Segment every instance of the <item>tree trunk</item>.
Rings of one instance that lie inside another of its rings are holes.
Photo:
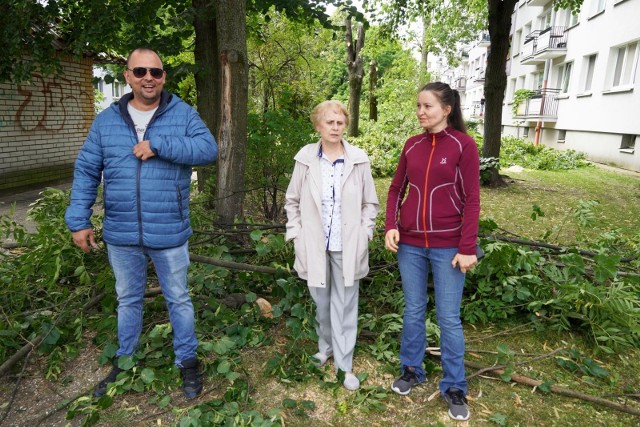
[[[378,74],[378,63],[373,59],[370,63],[369,78],[369,119],[373,121],[377,121],[378,119],[377,98],[376,94]]]
[[[232,224],[235,218],[241,218],[243,214],[244,184],[244,170],[246,153],[247,133],[248,73],[248,62],[246,38],[246,0],[218,0],[215,4],[218,47],[220,62],[220,89],[218,102],[220,106],[220,124],[216,134],[219,147],[219,152],[216,197],[216,211],[220,224]]]
[[[198,111],[202,119],[214,135],[218,135],[219,111],[219,76],[220,63],[217,47],[216,23],[212,0],[193,0],[195,41],[194,56],[197,69],[194,76],[195,80]],[[199,191],[204,192],[206,180],[213,174],[215,166],[197,167],[198,185]]]
[[[430,24],[430,17],[424,16],[422,21],[423,25],[423,35],[421,49],[421,69],[423,73],[428,73],[428,56],[430,48],[430,42],[427,35]]]
[[[364,72],[363,61],[359,54],[364,44],[365,33],[364,28],[361,24],[358,27],[358,33],[356,42],[353,41],[351,21],[349,17],[345,22],[346,30],[346,44],[347,56],[346,60],[349,76],[349,86],[350,90],[349,97],[349,110],[350,120],[348,130],[348,135],[354,137],[358,136],[359,130],[359,110]]]
[[[506,65],[510,42],[509,35],[510,35],[512,14],[517,0],[488,0],[489,11],[488,16],[489,21],[488,26],[491,41],[487,59],[486,78],[484,88],[485,105],[484,124],[484,141],[482,153],[483,157],[499,157],[501,144],[502,111],[505,91],[507,82]],[[495,187],[502,184],[497,169],[493,169],[490,185]]]

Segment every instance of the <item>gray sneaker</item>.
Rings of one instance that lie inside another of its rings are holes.
[[[462,391],[456,388],[451,387],[442,395],[443,399],[447,402],[448,406],[448,413],[451,418],[455,420],[464,421],[469,419],[470,415],[467,403],[467,399]]]
[[[417,377],[414,368],[410,367],[405,367],[402,375],[395,380],[392,384],[391,389],[395,392],[401,395],[405,395],[409,394],[413,386],[418,383]]]

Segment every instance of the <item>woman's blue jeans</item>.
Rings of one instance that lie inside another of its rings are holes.
[[[118,302],[118,332],[119,348],[115,356],[132,355],[138,346],[143,323],[143,303],[147,280],[147,271],[149,260],[153,262],[160,286],[166,302],[173,331],[173,343],[176,365],[180,366],[182,361],[195,358],[198,342],[195,335],[194,309],[187,288],[187,272],[189,264],[188,242],[179,247],[164,249],[153,249],[137,246],[123,246],[107,245],[109,260],[116,279],[116,290]]]
[[[415,368],[419,383],[427,379],[422,364],[427,344],[425,320],[427,304],[427,280],[430,272],[433,276],[435,295],[436,318],[440,329],[440,345],[443,376],[438,387],[443,394],[449,387],[454,387],[467,393],[467,383],[465,378],[464,361],[465,346],[462,326],[460,318],[460,309],[465,279],[465,275],[457,268],[453,268],[451,263],[457,252],[457,248],[426,248],[400,244],[398,252],[398,260],[404,294],[405,305],[400,354],[400,361],[402,368],[409,367]]]

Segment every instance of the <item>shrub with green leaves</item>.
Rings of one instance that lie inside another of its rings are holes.
[[[307,144],[317,141],[314,130],[309,118],[295,118],[285,111],[268,112],[262,115],[250,114],[248,126],[247,157],[245,168],[245,186],[249,189],[247,200],[251,212],[261,212],[267,220],[279,220],[283,210],[284,197],[290,176],[294,166],[294,157],[298,150]]]
[[[505,168],[516,164],[525,168],[543,170],[566,170],[591,166],[584,154],[573,150],[556,150],[541,144],[537,145],[525,140],[511,136],[503,136],[501,145],[500,164]]]

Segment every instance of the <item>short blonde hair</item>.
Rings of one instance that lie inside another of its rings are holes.
[[[348,127],[349,123],[349,113],[345,106],[339,101],[335,100],[328,100],[320,103],[313,109],[310,115],[310,119],[315,127],[321,119],[322,115],[328,110],[344,115],[345,119],[345,123]]]

